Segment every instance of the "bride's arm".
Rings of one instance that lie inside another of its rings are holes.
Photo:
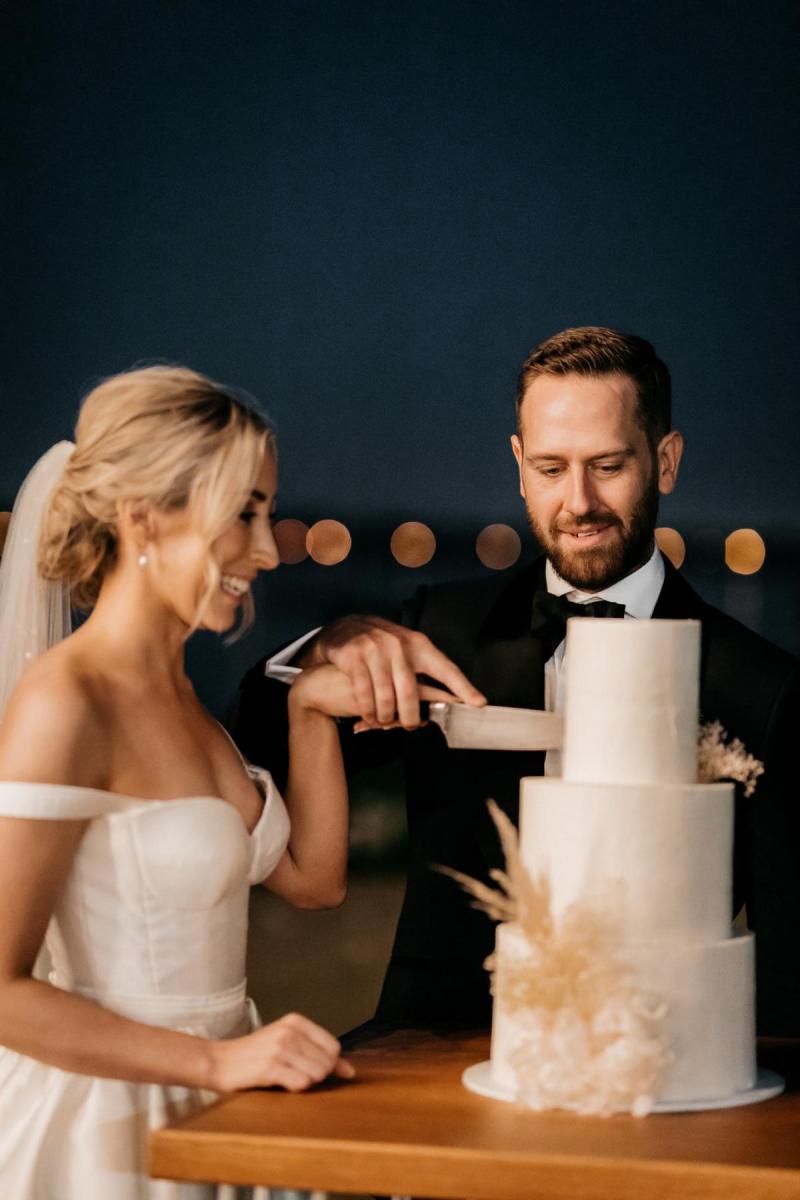
[[[334,907],[344,900],[346,893],[348,796],[338,731],[333,717],[359,716],[361,709],[350,678],[334,665],[326,664],[304,669],[291,686],[288,697],[289,731],[289,765],[285,797],[291,821],[291,833],[288,848],[272,874],[264,881],[265,885],[299,907]],[[420,699],[453,701],[453,695],[439,688],[424,685],[417,687]],[[396,718],[382,727],[389,729],[401,724]]]
[[[264,882],[265,886],[300,908],[325,908],[340,905],[346,897],[348,821],[348,795],[338,732],[333,716],[350,715],[355,711],[351,685],[345,676],[334,667],[326,666],[303,672],[289,690],[288,701],[289,725],[289,769],[284,795],[291,822],[289,846],[275,869]]]
[[[162,1084],[175,1083],[221,1091],[243,1087],[279,1085],[298,1091],[334,1072],[348,1077],[352,1069],[339,1058],[339,1045],[332,1036],[305,1018],[292,1014],[243,1038],[220,1042],[146,1025],[122,1017],[81,996],[32,979],[33,966],[47,926],[88,822],[1,816],[0,829],[0,1044],[70,1072]],[[46,688],[22,685],[7,709],[0,732],[0,781],[93,786],[97,762],[96,730],[91,706],[74,686],[50,682]]]

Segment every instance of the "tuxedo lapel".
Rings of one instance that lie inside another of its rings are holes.
[[[701,619],[703,615],[704,603],[667,559],[664,560],[665,576],[652,616],[659,619]]]
[[[700,673],[701,688],[706,678],[708,660],[709,642],[704,621],[706,610],[705,603],[673,566],[669,561],[665,559],[665,578],[652,617],[658,619],[692,619],[701,621],[701,650]]]
[[[515,707],[544,708],[544,662],[542,644],[530,631],[532,600],[536,588],[544,586],[544,558],[540,558],[514,576],[492,606],[478,631],[471,673],[472,682],[482,690],[491,704]],[[544,755],[539,752],[477,752],[469,752],[472,785],[478,795],[484,798],[492,797],[516,824],[518,818],[518,800],[519,780],[522,776],[542,774]],[[485,804],[481,803],[471,811],[473,831],[488,869],[503,866],[498,836]]]
[[[481,643],[477,647],[472,674],[472,680],[476,687],[484,693],[491,704],[513,707],[542,708],[544,700],[544,666],[540,643],[528,633],[520,637],[494,640]]]
[[[541,644],[530,632],[531,605],[535,588],[544,585],[544,558],[540,558],[515,576],[499,597],[488,614],[478,634],[471,674],[472,680],[492,704],[519,707],[542,708],[544,700],[544,664]]]

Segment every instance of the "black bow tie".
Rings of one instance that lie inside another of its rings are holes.
[[[537,591],[534,596],[531,618],[531,631],[542,643],[545,662],[549,660],[565,636],[567,619],[572,616],[585,617],[622,618],[625,614],[625,606],[601,599],[581,604],[575,603],[568,600],[565,595],[557,596],[542,589]]]

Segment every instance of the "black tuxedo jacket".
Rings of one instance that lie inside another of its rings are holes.
[[[493,948],[494,926],[486,916],[473,909],[457,884],[431,868],[439,863],[483,879],[502,862],[497,837],[487,812],[486,799],[491,796],[516,823],[520,777],[542,773],[544,754],[449,750],[435,725],[410,733],[343,734],[343,748],[349,773],[401,753],[405,761],[409,842],[407,889],[376,1018],[419,1025],[482,1026],[492,1017],[488,976],[482,964]],[[790,770],[790,750],[800,731],[800,674],[797,661],[710,605],[706,605],[669,563],[654,618],[696,618],[702,622],[701,719],[718,721],[766,766],[752,799],[737,795],[734,876],[734,913],[746,903],[749,926],[757,932],[758,1032],[796,1037],[800,1032],[800,801],[796,770]],[[544,582],[544,558],[514,573],[470,584],[450,584],[421,588],[403,612],[403,623],[425,632],[495,704],[541,708],[545,697],[543,648],[530,632],[531,596]],[[263,677],[264,659],[243,680],[234,737],[249,760],[269,767],[280,786],[286,771],[286,688]]]

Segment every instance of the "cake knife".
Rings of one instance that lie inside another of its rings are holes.
[[[559,714],[540,710],[490,705],[479,708],[459,703],[431,702],[428,707],[428,719],[441,728],[450,749],[467,749],[523,751],[557,749],[563,744],[563,717]]]

